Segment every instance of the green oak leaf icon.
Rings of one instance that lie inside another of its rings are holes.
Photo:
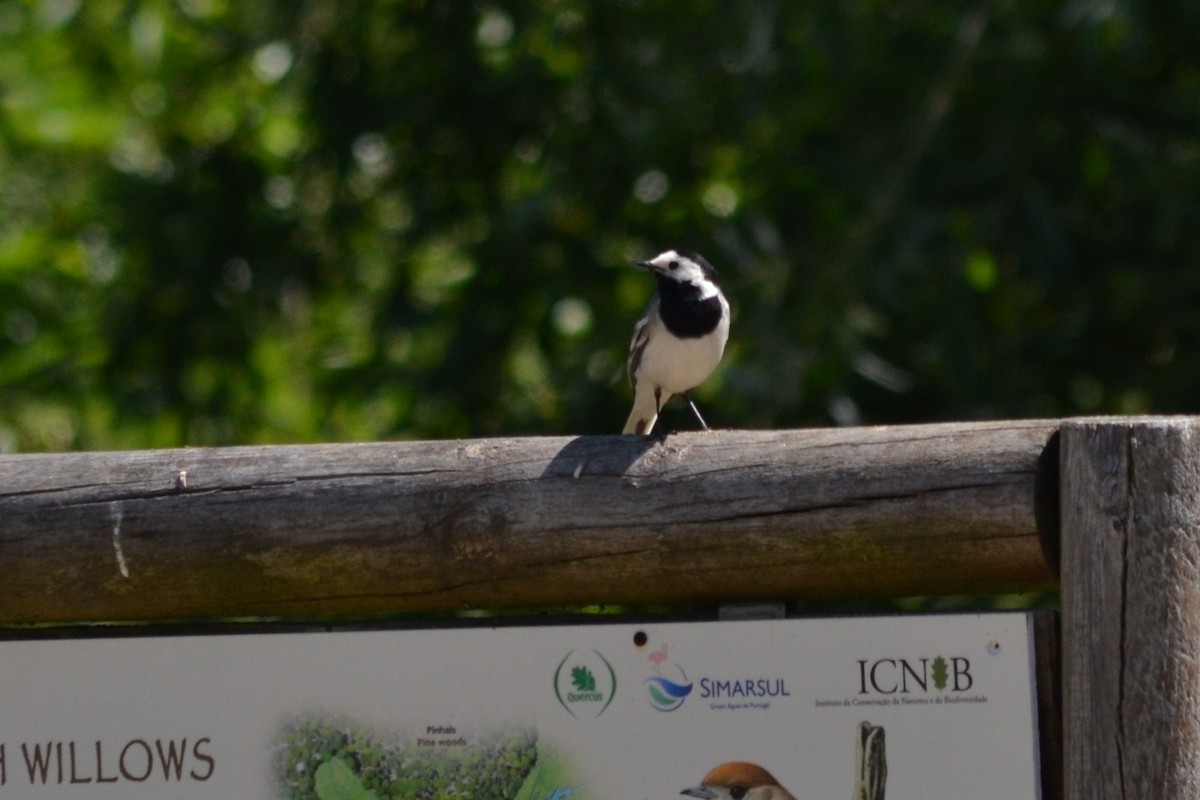
[[[937,656],[933,662],[932,667],[932,675],[935,688],[940,691],[944,690],[947,684],[948,674],[946,660],[941,656]]]
[[[594,692],[596,689],[596,682],[593,673],[585,666],[577,666],[572,668],[571,673],[571,680],[574,687],[581,692]]]

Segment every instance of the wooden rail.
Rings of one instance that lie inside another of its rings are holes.
[[[659,440],[630,437],[530,438],[0,456],[0,623],[186,619],[253,616],[303,618],[471,608],[572,606],[585,604],[849,597],[1014,591],[1054,587],[1055,573],[1044,552],[1056,553],[1057,465],[1049,443],[1060,426],[1055,421],[1016,421],[879,428],[678,434]]]

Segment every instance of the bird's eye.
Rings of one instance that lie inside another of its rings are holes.
[[[678,261],[671,261],[669,264],[669,269],[672,270],[677,270],[680,265]]]
[[[743,800],[747,793],[748,787],[738,784],[730,787],[730,796],[735,800]]]

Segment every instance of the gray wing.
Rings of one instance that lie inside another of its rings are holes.
[[[630,385],[636,389],[636,374],[640,365],[641,359],[653,328],[658,318],[658,307],[659,299],[657,294],[655,294],[641,317],[635,325],[627,362],[627,373]]]

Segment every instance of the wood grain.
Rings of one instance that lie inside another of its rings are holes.
[[[1056,578],[1043,555],[1038,528],[1039,462],[1058,422],[1020,421],[874,428],[678,434],[659,440],[630,437],[529,438],[0,456],[0,623],[265,617],[292,619],[437,610],[683,601],[715,602],[1028,590],[1053,586]]]
[[[1145,797],[1200,798],[1200,429],[1195,418],[1072,420],[1062,428],[1063,669],[1066,794],[1067,798]]]

